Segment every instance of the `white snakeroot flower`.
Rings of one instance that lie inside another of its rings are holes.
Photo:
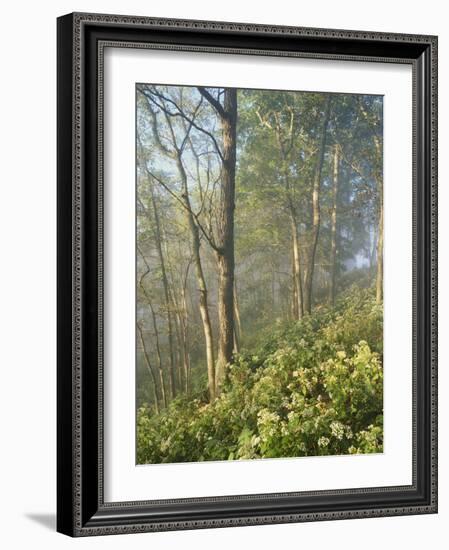
[[[333,436],[340,440],[344,437],[345,433],[345,427],[342,423],[338,421],[335,421],[330,424],[331,431]]]

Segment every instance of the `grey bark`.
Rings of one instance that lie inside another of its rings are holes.
[[[137,326],[140,337],[145,363],[153,383],[154,397],[155,406],[156,414],[160,414],[159,400],[158,391],[157,387],[156,376],[153,370],[153,367],[147,350],[145,341],[141,325],[137,322]]]
[[[216,387],[218,391],[224,377],[227,364],[232,361],[234,342],[234,271],[235,267],[234,246],[235,177],[236,163],[236,135],[237,113],[237,90],[226,88],[224,92],[223,107],[214,106],[220,116],[222,133],[222,175],[221,180],[217,243],[217,260],[219,276],[218,293],[218,322],[219,328],[218,351],[216,374]]]
[[[149,304],[152,316],[153,328],[155,336],[156,349],[158,362],[157,364],[158,366],[159,382],[161,390],[162,400],[165,408],[168,404],[166,386],[163,371],[162,363],[162,359],[159,340],[159,333],[157,323],[156,315],[153,307],[150,301]]]
[[[164,254],[162,248],[162,239],[160,219],[152,182],[149,176],[150,193],[156,230],[155,243],[160,263],[165,305],[166,309],[169,352],[169,378],[170,394],[173,399],[176,395],[176,380],[175,369],[174,350],[173,325],[171,308],[170,293]]]
[[[378,304],[382,303],[383,297],[383,252],[384,230],[384,214],[382,170],[381,172],[382,158],[382,144],[380,138],[375,134],[374,140],[378,164],[377,177],[376,176],[377,184],[377,191],[379,199],[379,216],[378,227],[377,250],[377,261],[376,284],[376,303]]]
[[[338,144],[334,145],[333,168],[332,191],[331,229],[331,239],[330,262],[330,274],[329,297],[329,302],[333,307],[335,303],[336,287],[336,267],[337,245],[337,214],[338,200],[339,178],[340,152]]]

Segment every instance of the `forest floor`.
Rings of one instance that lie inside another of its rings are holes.
[[[322,307],[300,321],[283,323],[265,331],[254,349],[241,351],[229,366],[219,397],[212,403],[208,403],[206,390],[194,395],[177,397],[158,416],[146,405],[137,410],[137,462],[141,464],[243,459],[332,455],[383,452],[383,372],[382,361],[383,329],[383,306],[375,303],[374,290],[353,287],[341,296],[333,308]]]

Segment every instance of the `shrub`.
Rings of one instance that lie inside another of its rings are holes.
[[[343,296],[332,310],[322,309],[298,322],[287,323],[269,335],[265,334],[256,350],[241,352],[228,367],[227,376],[220,395],[211,405],[204,401],[204,391],[196,398],[176,398],[160,415],[152,415],[147,407],[139,408],[137,417],[138,463],[149,463],[307,456],[382,452],[383,430],[382,307],[376,305],[371,290],[353,288]]]

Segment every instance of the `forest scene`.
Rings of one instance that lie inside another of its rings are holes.
[[[375,453],[383,453],[383,97],[375,95],[136,84],[136,380],[137,464],[146,464]]]

